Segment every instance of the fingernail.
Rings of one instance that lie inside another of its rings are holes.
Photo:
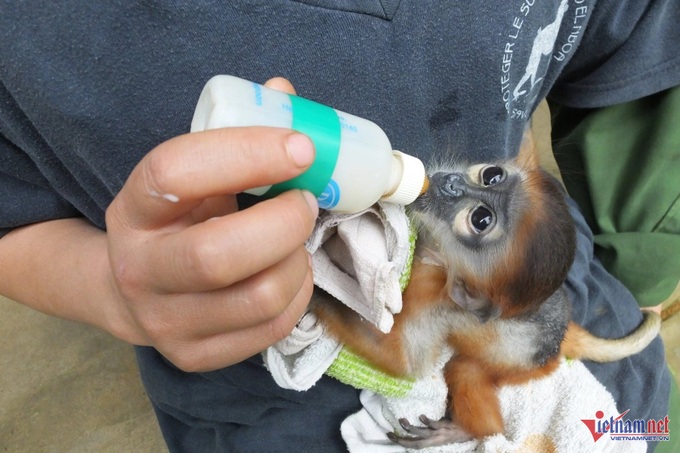
[[[308,137],[299,133],[289,135],[286,141],[286,149],[290,157],[298,167],[305,167],[309,165],[313,162],[315,154],[314,146]]]
[[[317,198],[310,192],[305,190],[302,191],[302,192],[309,206],[315,214],[315,216],[318,216],[318,212],[319,210]]]

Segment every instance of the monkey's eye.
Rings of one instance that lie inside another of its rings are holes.
[[[495,166],[489,166],[482,169],[480,174],[482,182],[484,186],[489,186],[497,184],[502,182],[505,177],[505,172],[501,167]]]
[[[469,219],[470,226],[471,226],[473,231],[477,234],[482,233],[494,223],[494,215],[489,209],[484,206],[478,206],[471,211]]]

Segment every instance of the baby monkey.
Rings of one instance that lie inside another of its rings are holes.
[[[418,378],[431,370],[444,348],[450,346],[455,353],[443,370],[448,389],[448,418],[436,421],[420,416],[425,428],[415,427],[403,418],[400,422],[407,435],[387,434],[392,441],[409,448],[421,448],[465,441],[505,432],[497,392],[498,386],[520,384],[548,375],[557,368],[562,357],[603,362],[618,360],[641,351],[656,337],[660,328],[660,316],[648,311],[641,326],[628,336],[614,340],[598,338],[570,320],[570,305],[563,285],[575,255],[575,228],[559,183],[539,167],[530,140],[526,139],[522,151],[514,161],[467,166],[443,165],[431,174],[429,189],[409,207],[409,215],[420,229],[410,282],[403,295],[403,311],[396,315],[392,331],[385,335],[351,310],[318,289],[313,309],[330,334],[382,370],[394,376]]]

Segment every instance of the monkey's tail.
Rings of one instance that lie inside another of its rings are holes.
[[[658,313],[651,311],[643,311],[643,320],[639,327],[627,336],[617,339],[606,339],[595,336],[574,322],[570,322],[561,347],[561,351],[568,359],[584,359],[599,362],[612,362],[638,353],[645,349],[658,334],[661,327],[661,318]]]

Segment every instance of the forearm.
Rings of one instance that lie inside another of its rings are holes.
[[[0,240],[0,293],[16,301],[48,314],[97,326],[121,336],[115,329],[120,323],[115,320],[118,315],[113,304],[107,253],[106,234],[82,219],[73,218],[39,223],[14,230]]]

